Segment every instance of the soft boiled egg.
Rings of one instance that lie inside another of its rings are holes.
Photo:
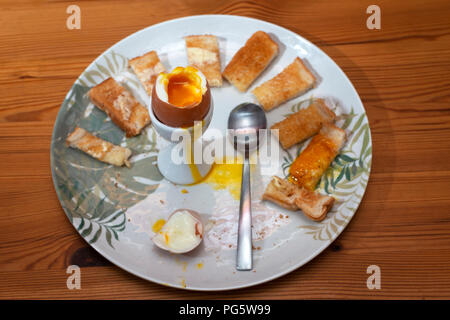
[[[152,239],[155,245],[162,249],[166,250],[170,252],[179,254],[182,253],[186,253],[193,250],[201,243],[203,236],[203,225],[199,215],[194,211],[186,209],[179,209],[172,213],[169,217],[167,221]]]
[[[177,67],[169,73],[160,73],[156,80],[154,89],[152,93],[152,108],[155,115],[161,122],[171,127],[189,127],[193,126],[195,121],[201,121],[207,114],[210,108],[211,98],[210,89],[206,79],[202,72],[194,67],[189,66],[187,67]]]

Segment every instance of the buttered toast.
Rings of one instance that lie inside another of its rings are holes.
[[[318,134],[314,136],[307,146],[294,161],[289,170],[290,175],[289,180],[294,183],[307,189],[313,191],[315,188],[321,177],[328,168],[344,144],[346,139],[346,134],[344,130],[332,124],[324,124]]]
[[[308,69],[300,58],[297,58],[280,73],[273,78],[265,82],[253,90],[253,93],[256,97],[260,105],[267,111],[268,111],[278,106],[284,102],[302,94],[314,86],[316,79],[312,73]]]
[[[268,185],[262,197],[263,200],[267,200],[275,203],[289,210],[295,211],[301,209],[307,217],[315,221],[322,221],[326,216],[326,215],[331,209],[335,201],[333,197],[317,193],[298,186],[276,176],[273,176],[271,181]]]
[[[159,57],[155,51],[151,51],[141,56],[132,59],[127,62],[137,76],[139,80],[144,87],[148,95],[151,97],[154,84],[157,77],[161,72],[165,72],[166,70],[164,66],[160,61]]]
[[[126,165],[128,168],[130,165],[127,159],[131,156],[131,151],[130,149],[115,145],[98,137],[79,127],[76,127],[72,133],[66,138],[66,143],[69,147],[78,149],[86,153],[92,157],[101,161],[107,163],[117,166],[121,166]]]
[[[193,35],[185,37],[185,39],[188,61],[189,65],[197,68],[204,74],[208,82],[211,87],[218,87],[222,86],[222,80],[219,49],[217,37],[213,35]]]
[[[309,138],[319,132],[323,124],[335,122],[336,116],[332,110],[330,110],[322,99],[315,99],[307,108],[297,111],[281,121],[272,125],[271,129],[278,130],[277,136],[278,134],[279,141],[284,149],[287,149],[300,142]]]
[[[277,55],[279,50],[278,45],[275,41],[272,40],[268,34],[262,31],[256,31],[247,41],[243,47],[238,50],[223,72],[223,76],[241,92],[245,92],[248,88]]]
[[[113,122],[125,132],[127,137],[137,136],[145,126],[149,124],[151,120],[147,109],[135,99],[129,91],[120,85],[112,78],[109,78],[104,81],[90,90],[88,94],[91,100],[97,107],[106,112]]]

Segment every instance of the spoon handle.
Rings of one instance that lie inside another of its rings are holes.
[[[236,269],[244,271],[245,270],[252,270],[252,240],[251,217],[251,199],[250,176],[250,165],[248,156],[245,156],[244,159],[241,185],[240,208],[239,216],[238,235],[237,254]]]

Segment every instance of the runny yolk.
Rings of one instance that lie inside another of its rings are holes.
[[[196,77],[200,77],[194,73],[186,72],[183,72],[170,75],[169,81],[167,85],[168,100],[170,104],[179,107],[184,107],[195,104],[199,103],[202,99],[202,95],[201,88],[199,88],[199,79]]]
[[[241,199],[240,198],[241,181],[242,173],[242,163],[238,163],[237,158],[225,158],[219,163],[214,163],[213,167],[204,181],[205,182],[213,187],[214,190],[227,189],[232,197],[237,200]]]
[[[300,154],[292,164],[289,171],[290,175],[289,180],[294,183],[304,187],[312,191],[314,190],[322,175],[331,163],[336,155],[337,146],[329,138],[319,133],[318,135],[314,136],[310,143],[308,145]]]
[[[164,233],[164,236],[166,244],[170,243],[169,242],[169,237],[167,233]]]
[[[155,233],[160,231],[166,222],[164,219],[160,219],[156,221],[152,227],[153,232],[155,232]]]

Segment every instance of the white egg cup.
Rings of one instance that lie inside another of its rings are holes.
[[[174,161],[174,156],[172,156],[180,150],[176,147],[181,143],[181,137],[188,135],[193,138],[195,125],[191,127],[187,128],[171,127],[159,121],[153,111],[151,104],[150,103],[149,111],[150,117],[154,128],[160,136],[170,143],[168,146],[162,148],[159,152],[157,160],[157,164],[160,172],[166,179],[176,184],[183,185],[188,185],[196,183],[202,180],[209,172],[212,166],[212,164],[205,163],[202,158],[202,163],[187,163],[187,161],[180,163]],[[211,96],[210,109],[202,122],[201,135],[206,131],[211,121],[214,107],[212,98]],[[192,148],[190,152],[194,152],[197,148]],[[173,137],[179,137],[179,139],[173,140]],[[203,145],[202,148],[202,153],[201,157],[203,156]],[[201,136],[196,138],[200,140]]]

